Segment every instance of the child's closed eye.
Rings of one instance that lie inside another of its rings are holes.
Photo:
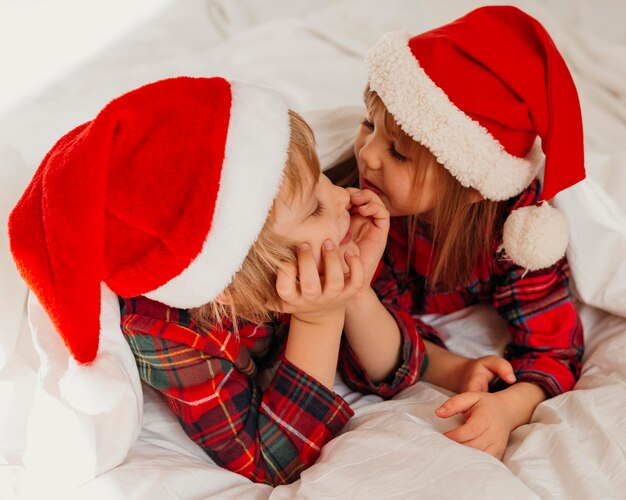
[[[320,201],[319,200],[315,209],[310,215],[313,216],[318,216],[322,214],[324,210],[324,204]]]
[[[361,125],[373,131],[374,127],[373,123],[366,118],[363,118],[361,121]]]
[[[407,161],[408,159],[407,157],[398,152],[395,146],[396,145],[391,144],[388,149],[389,152],[392,157],[398,161],[403,162]]]

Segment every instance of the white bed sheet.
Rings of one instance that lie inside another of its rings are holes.
[[[572,243],[569,253],[579,296],[588,304],[580,307],[587,343],[583,374],[574,391],[540,404],[530,424],[514,431],[503,462],[448,441],[440,432],[454,425],[435,418],[433,411],[447,396],[446,392],[421,382],[389,401],[349,392],[339,380],[338,388],[357,412],[342,434],[326,446],[318,462],[293,484],[276,488],[254,484],[214,465],[184,433],[158,396],[146,389],[141,432],[122,463],[76,489],[62,492],[65,498],[408,498],[626,498],[626,113],[626,34],[620,24],[626,12],[619,2],[572,1],[514,2],[544,21],[570,65],[580,92],[586,131],[587,166],[591,181],[557,198],[572,227]],[[181,0],[172,2],[164,11],[26,104],[0,118],[0,213],[3,222],[45,152],[63,132],[94,115],[108,100],[142,83],[169,76],[222,74],[270,85],[286,93],[295,109],[303,112],[317,131],[323,165],[329,165],[348,152],[361,109],[361,94],[365,79],[363,55],[381,34],[394,28],[417,32],[447,21],[484,2],[457,0],[442,3],[411,0],[384,2],[334,1],[225,0],[221,1]],[[5,231],[0,235],[2,284],[0,294],[0,497],[51,496],[50,486],[33,479],[22,467],[39,361],[30,339],[25,307],[27,291],[10,262]],[[450,348],[470,356],[499,351],[506,339],[500,319],[479,306],[431,321],[450,336]]]

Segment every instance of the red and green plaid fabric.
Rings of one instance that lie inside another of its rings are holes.
[[[172,308],[143,297],[131,299],[120,299],[123,332],[134,354],[142,381],[159,390],[187,433],[218,464],[253,480],[273,485],[288,483],[298,478],[300,473],[318,458],[322,446],[339,433],[353,413],[345,401],[282,357],[285,336],[288,330],[288,317],[266,325],[243,324],[239,330],[240,342],[228,324],[207,332],[194,324],[186,311]],[[278,367],[268,386],[263,389],[255,379],[269,366]]]
[[[202,329],[192,321],[187,311],[169,307],[143,297],[130,299],[120,299],[123,332],[135,357],[141,379],[159,391],[178,418],[184,430],[217,464],[243,475],[254,481],[276,485],[291,482],[319,456],[322,446],[338,434],[353,413],[343,399],[286,360],[283,355],[290,317],[286,314],[267,324],[241,323],[237,339],[229,322],[209,330]],[[408,314],[389,308],[398,320],[403,338],[403,359],[395,374],[389,382],[373,384],[345,340],[340,351],[339,366],[348,385],[388,398],[417,380],[426,363],[424,347],[414,319]]]
[[[513,209],[536,203],[539,195],[539,185],[536,179],[521,195],[509,202],[500,217],[498,236],[492,247],[492,255],[477,265],[472,278],[466,285],[452,290],[441,290],[425,288],[432,248],[432,242],[419,227],[414,242],[409,270],[407,274],[408,221],[406,217],[393,217],[386,251],[372,285],[387,306],[406,311],[417,320],[420,314],[447,314],[477,303],[491,304],[506,321],[511,338],[504,355],[512,363],[518,380],[531,382],[541,386],[550,397],[571,389],[580,375],[584,345],[582,325],[573,303],[569,288],[569,267],[565,257],[550,268],[527,273],[509,260],[498,250],[501,244],[503,221]],[[426,339],[443,344],[436,331],[424,325],[420,330]],[[504,384],[500,381],[497,388],[502,388]]]
[[[339,358],[339,369],[347,385],[355,390],[364,393],[373,393],[385,398],[389,398],[395,395],[400,391],[418,381],[428,365],[428,360],[422,337],[429,339],[429,327],[406,312],[397,308],[389,303],[387,309],[395,319],[400,331],[402,338],[401,358],[400,365],[390,379],[376,383],[372,381],[344,336]]]

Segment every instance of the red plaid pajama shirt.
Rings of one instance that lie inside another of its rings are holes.
[[[289,316],[285,315],[268,324],[241,323],[237,340],[229,323],[208,330],[202,329],[192,321],[187,311],[169,307],[143,297],[127,299],[120,298],[122,331],[133,352],[142,380],[159,391],[178,418],[185,432],[219,465],[245,476],[254,481],[275,485],[292,482],[319,457],[322,446],[338,434],[353,413],[344,400],[285,359],[283,354],[289,326]],[[399,320],[404,341],[400,366],[391,380],[380,384],[372,384],[345,341],[342,346],[338,365],[346,378],[363,389],[388,398],[414,382],[425,365],[423,343],[411,317],[403,312],[395,312]]]
[[[386,251],[372,285],[384,304],[410,313],[418,325],[420,314],[447,314],[477,303],[491,304],[507,322],[507,328],[511,338],[504,355],[513,365],[518,381],[527,381],[541,386],[550,398],[571,389],[580,375],[583,346],[583,334],[581,322],[573,303],[569,288],[569,267],[565,257],[549,268],[529,273],[507,259],[499,250],[502,240],[502,225],[507,215],[514,209],[536,203],[539,195],[539,184],[536,179],[522,194],[508,202],[500,218],[499,227],[492,249],[492,255],[477,266],[469,283],[453,290],[426,290],[425,286],[433,243],[419,227],[414,242],[409,269],[406,273],[407,263],[408,222],[406,217],[396,217],[392,219]],[[424,338],[445,347],[436,330],[422,323],[420,329]],[[494,390],[507,387],[502,381],[498,381]]]

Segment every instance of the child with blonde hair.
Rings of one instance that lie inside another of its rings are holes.
[[[333,389],[338,361],[344,362],[342,334],[348,302],[367,288],[365,270],[374,269],[384,250],[390,214],[372,192],[350,194],[321,174],[311,130],[276,91],[218,78],[177,78],[151,83],[113,100],[92,120],[67,133],[49,152],[10,218],[11,250],[22,275],[45,308],[76,361],[68,376],[85,375],[83,390],[96,391],[87,374],[98,371],[105,379],[115,361],[98,351],[101,281],[120,297],[122,331],[135,357],[141,380],[160,392],[188,435],[219,465],[256,481],[274,485],[291,482],[319,456],[322,446],[338,434],[354,412]],[[416,380],[426,366],[424,346],[410,318],[393,333],[392,356],[384,335],[371,339],[358,351],[370,371],[368,383],[380,382],[370,390],[389,397]],[[459,376],[480,380],[491,375],[491,367],[511,371],[507,363],[492,357],[477,361],[459,359]],[[68,391],[75,383],[60,386],[65,398],[82,399]],[[357,384],[361,373],[348,369],[343,372]],[[359,330],[350,329],[351,343],[361,338]],[[388,308],[377,312],[389,316]]]
[[[477,389],[480,384],[455,384],[446,379],[446,368],[455,365],[439,361],[433,368],[434,382],[458,393],[435,411],[442,419],[463,413],[466,423],[446,433],[447,437],[502,459],[511,431],[529,422],[538,403],[571,389],[580,375],[583,346],[582,326],[569,291],[569,270],[565,254],[568,236],[565,218],[546,202],[559,192],[584,178],[582,124],[576,89],[565,63],[541,24],[513,6],[482,7],[453,22],[414,37],[398,32],[386,34],[371,50],[367,58],[369,79],[365,94],[366,113],[354,145],[359,186],[377,193],[391,215],[391,228],[384,256],[373,278],[373,287],[385,306],[393,306],[415,321],[429,353],[445,344],[437,330],[418,320],[421,314],[448,314],[476,303],[488,303],[506,320],[511,339],[504,354],[515,370],[516,382],[504,379],[489,380],[492,393]],[[347,307],[346,332],[374,306],[376,298],[358,292]],[[350,363],[356,372],[363,369],[357,340]],[[536,179],[545,156],[543,184]]]

